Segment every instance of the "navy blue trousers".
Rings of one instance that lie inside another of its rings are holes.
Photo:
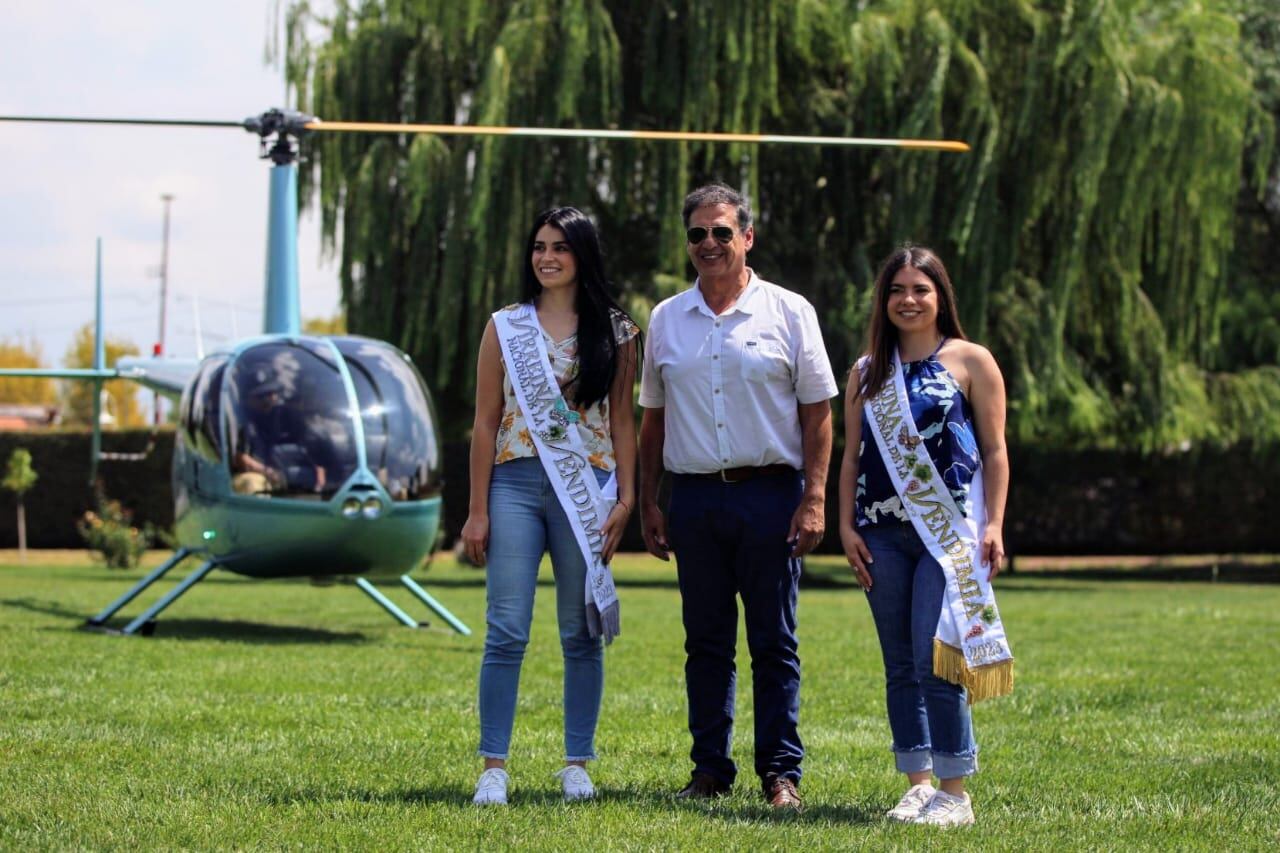
[[[736,681],[737,598],[741,596],[754,685],[755,769],[762,780],[774,775],[800,780],[803,748],[798,732],[800,669],[796,631],[796,612],[800,559],[793,557],[786,536],[803,491],[803,476],[796,474],[768,475],[733,484],[687,475],[673,476],[667,535],[676,557],[686,643],[686,681],[694,772],[708,773],[729,786],[738,772],[731,755]]]

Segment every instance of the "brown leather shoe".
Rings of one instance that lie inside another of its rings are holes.
[[[769,805],[777,809],[790,809],[796,812],[803,812],[803,802],[794,781],[786,777],[772,777],[766,780],[765,791],[765,798]]]
[[[688,785],[676,794],[677,798],[698,800],[705,799],[711,799],[725,795],[728,791],[729,787],[710,774],[702,772],[694,772]]]

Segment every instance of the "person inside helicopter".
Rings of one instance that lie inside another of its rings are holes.
[[[293,400],[285,400],[283,384],[273,378],[260,383],[249,391],[235,443],[236,451],[232,458],[233,488],[237,493],[261,495],[284,494],[297,497],[324,492],[327,480],[325,467],[317,457],[318,444],[308,428],[306,417]]]

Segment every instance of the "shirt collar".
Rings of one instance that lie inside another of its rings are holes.
[[[723,316],[737,312],[749,315],[753,313],[750,305],[756,292],[760,290],[758,278],[752,269],[748,266],[749,279],[746,287],[736,300],[734,305],[724,312]],[[697,311],[709,317],[716,316],[707,305],[700,288],[700,278],[697,278],[692,288],[685,292],[686,298],[683,308],[687,311]]]

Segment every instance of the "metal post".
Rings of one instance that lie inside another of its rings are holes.
[[[95,337],[93,363],[94,370],[101,371],[105,366],[105,345],[102,326],[103,300],[102,285],[102,239],[98,236],[96,244],[95,299]],[[96,485],[98,464],[101,447],[101,393],[103,385],[101,379],[95,379],[92,383],[93,393],[92,410],[91,459],[89,483],[92,488]]]
[[[391,614],[395,618],[403,624],[409,627],[415,628],[419,627],[419,623],[399,608],[377,589],[374,585],[364,578],[356,578],[355,582],[357,586]]]
[[[102,625],[119,610],[132,601],[135,597],[192,553],[189,548],[181,548],[165,562],[146,576],[133,587],[109,605],[97,615],[86,621],[86,627],[98,627]]]
[[[175,196],[167,193],[160,196],[164,206],[162,256],[159,274],[160,278],[160,300],[159,333],[156,345],[154,349],[154,356],[159,357],[164,354],[166,339],[167,283],[170,223],[170,205]],[[158,391],[153,394],[154,413],[153,418],[154,424],[159,425],[161,421],[161,396]]]
[[[459,633],[465,636],[471,636],[471,630],[418,584],[407,574],[400,578],[401,582],[418,598]]]

